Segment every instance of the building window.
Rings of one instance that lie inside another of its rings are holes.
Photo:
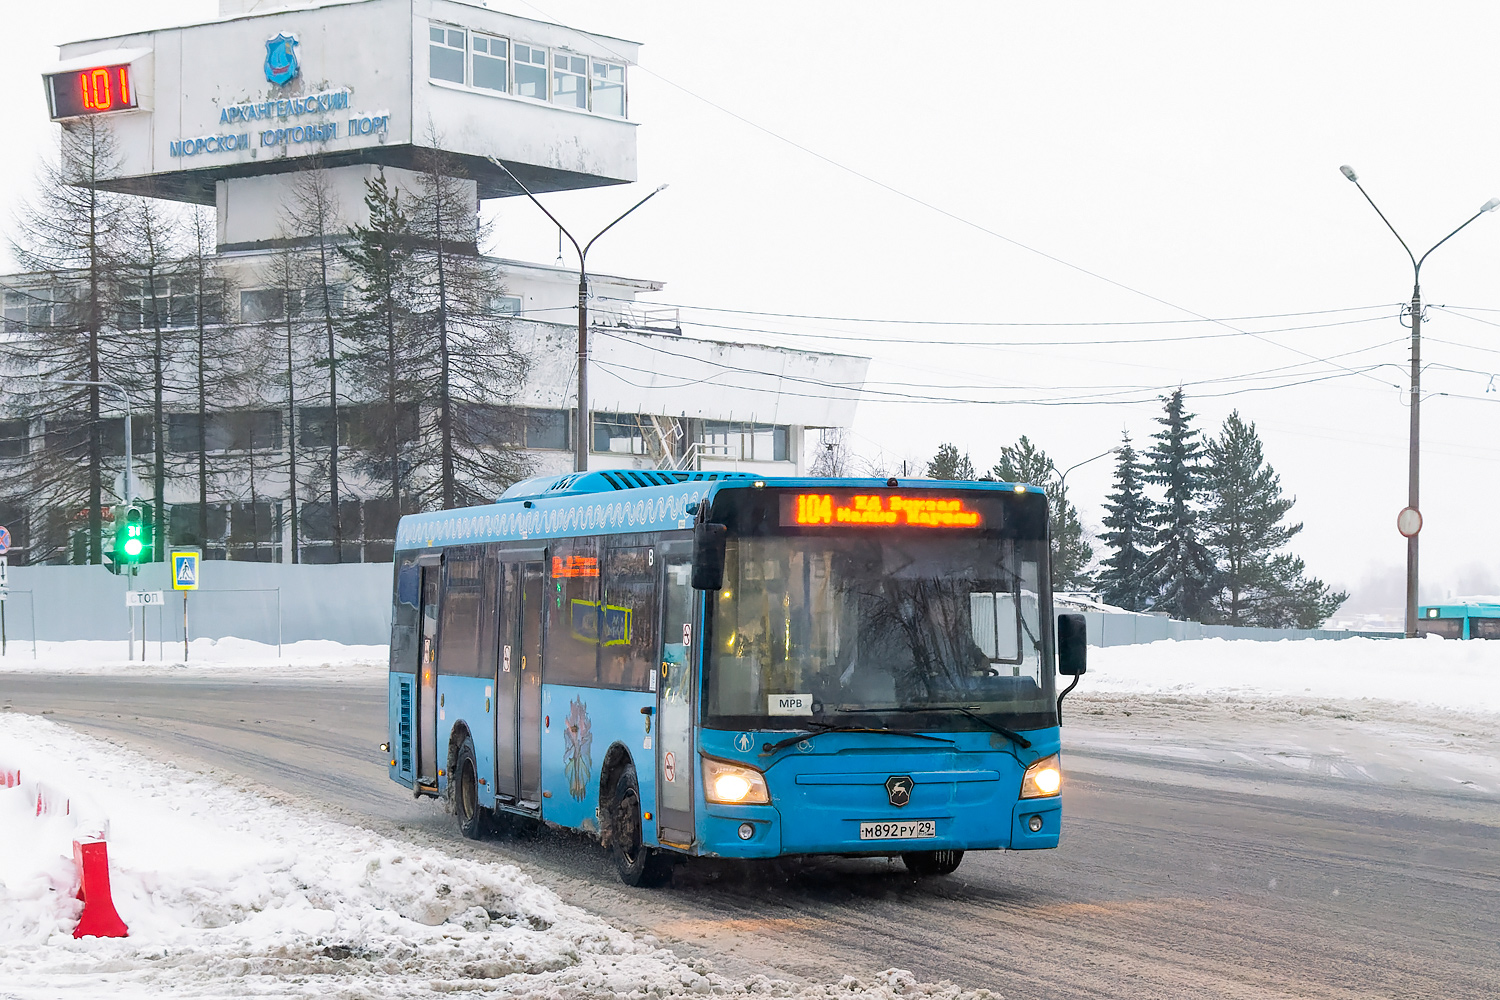
[[[517,408],[488,404],[458,403],[457,418],[463,436],[474,443],[502,448],[522,448],[536,450],[567,450],[569,446],[569,428],[572,411],[559,409]]]
[[[202,426],[204,450],[208,452],[278,451],[282,448],[281,412],[277,410],[211,412]],[[199,446],[199,429],[204,416],[197,413],[168,414],[167,450],[176,453],[197,453]]]
[[[785,425],[768,425],[705,421],[703,427],[704,458],[715,460],[788,462],[788,446],[789,428]]]
[[[472,79],[474,87],[508,93],[508,76],[509,44],[506,39],[474,33],[472,37],[473,55]]]
[[[292,319],[322,316],[322,292],[321,285],[302,289],[263,288],[242,290],[240,294],[240,317],[242,322],[251,323],[285,320],[289,305]],[[329,314],[334,316],[343,315],[346,307],[346,287],[340,284],[330,284],[327,289]]]
[[[583,109],[588,108],[586,71],[587,61],[586,57],[555,51],[553,58],[551,101],[555,104]]]
[[[522,300],[519,296],[498,295],[490,297],[490,311],[495,315],[518,317],[522,310]]]
[[[645,455],[645,431],[643,423],[646,419],[637,415],[595,412],[592,416],[593,433],[592,450],[599,453]]]
[[[518,42],[514,46],[514,59],[515,93],[520,96],[541,100],[548,99],[546,49]]]
[[[23,457],[29,452],[29,421],[23,420],[0,420],[0,458],[16,458]]]
[[[196,279],[162,277],[150,282],[126,282],[121,289],[122,298],[119,315],[119,325],[123,329],[187,328],[196,326],[199,292]],[[212,280],[204,283],[202,295],[203,322],[210,325],[224,322],[225,287],[223,280]]]
[[[467,48],[464,30],[442,25],[430,25],[430,78],[463,84],[465,79],[464,67]]]
[[[71,417],[50,417],[45,420],[44,445],[49,451],[63,452],[82,459],[86,454],[89,443],[89,421],[86,416]],[[108,458],[124,456],[124,421],[122,417],[103,417],[98,422],[99,426],[101,455]],[[150,420],[142,418],[132,420],[132,448],[134,456],[142,456],[153,448]]]
[[[48,288],[35,288],[4,291],[3,302],[4,331],[9,333],[30,330],[45,330],[65,322],[68,296],[64,289]]]
[[[625,114],[625,69],[623,65],[606,62],[595,59],[591,61],[591,77],[592,99],[591,108],[594,112],[623,118]]]

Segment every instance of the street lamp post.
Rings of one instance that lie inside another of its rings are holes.
[[[1500,206],[1500,199],[1491,198],[1472,216],[1434,245],[1418,259],[1359,182],[1356,172],[1347,164],[1339,168],[1346,178],[1356,186],[1405,250],[1413,266],[1414,277],[1410,313],[1411,344],[1408,508],[1419,516],[1399,518],[1402,532],[1407,536],[1407,565],[1405,607],[1406,637],[1417,637],[1418,534],[1420,529],[1419,503],[1420,431],[1420,345],[1421,313],[1420,268],[1430,254],[1480,216]],[[1407,523],[1412,523],[1412,530],[1407,534]]]
[[[588,348],[586,256],[595,242],[618,223],[667,187],[665,184],[655,189],[607,225],[585,244],[581,246],[571,233],[557,219],[499,159],[489,156],[490,162],[504,171],[531,201],[551,220],[573,245],[579,257],[578,326],[577,364],[578,368],[578,414],[575,445],[575,472],[587,471],[589,450],[589,418],[587,383]]]
[[[1057,494],[1060,505],[1065,503],[1065,483],[1067,475],[1076,469],[1110,455],[1118,454],[1121,449],[1117,446],[1090,458],[1078,462],[1064,470],[1059,477]],[[1055,557],[1049,546],[1049,575],[1053,576],[1055,581]],[[1065,522],[1061,527],[1066,528]]]

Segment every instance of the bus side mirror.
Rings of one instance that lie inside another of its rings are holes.
[[[1085,615],[1079,614],[1059,614],[1057,622],[1058,673],[1067,676],[1079,676],[1086,673],[1087,645],[1087,628]]]
[[[694,526],[694,544],[692,578],[692,587],[697,590],[716,591],[722,589],[727,539],[727,525],[699,520]]]

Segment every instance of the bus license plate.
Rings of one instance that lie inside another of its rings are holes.
[[[859,832],[860,840],[888,840],[933,838],[936,834],[936,822],[932,820],[914,820],[898,822],[861,822]]]

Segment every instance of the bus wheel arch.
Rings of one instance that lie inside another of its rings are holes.
[[[611,808],[619,781],[628,768],[634,773],[634,764],[629,750],[621,742],[614,742],[607,750],[600,768],[598,807],[599,825],[599,838],[602,846],[609,848],[615,824]]]

